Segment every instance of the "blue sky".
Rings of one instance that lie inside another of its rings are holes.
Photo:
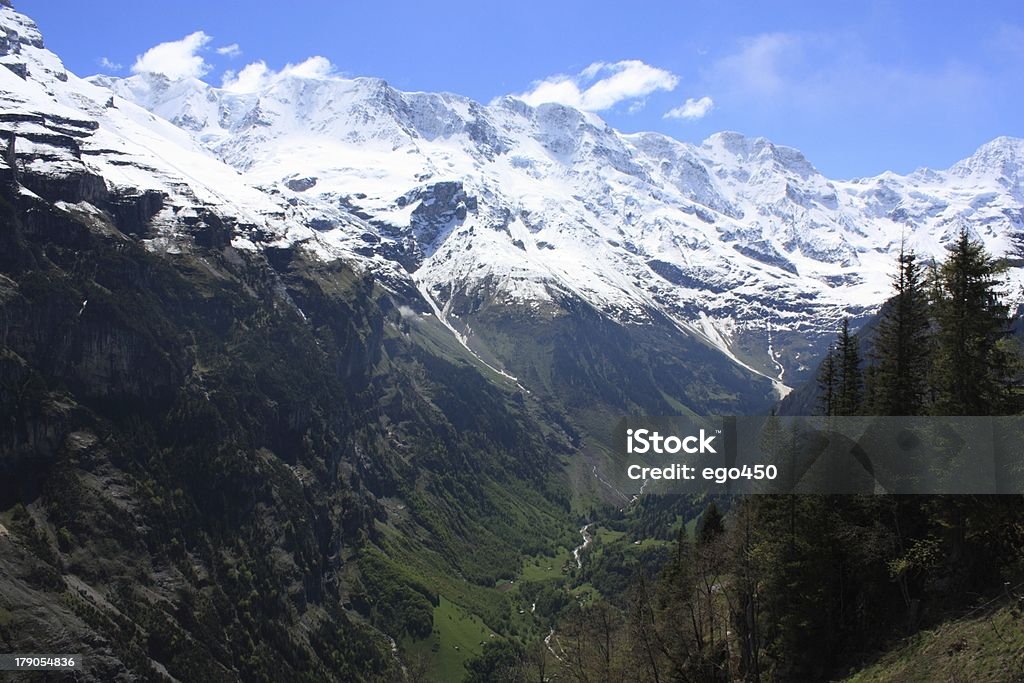
[[[655,130],[695,143],[719,130],[735,130],[797,147],[828,176],[847,178],[893,170],[905,173],[919,166],[945,168],[997,135],[1024,136],[1024,2],[888,2],[834,3],[811,1],[768,3],[699,0],[654,2],[559,1],[473,2],[230,1],[184,0],[168,3],[111,1],[15,0],[15,7],[38,21],[47,43],[80,76],[99,72],[129,75],[135,66],[199,73],[213,85],[255,61],[267,66],[248,70],[249,77],[299,64],[314,71],[383,78],[401,90],[451,91],[485,102],[505,94],[518,94],[532,102],[553,99],[591,109],[621,131]],[[172,44],[146,54],[161,42]]]

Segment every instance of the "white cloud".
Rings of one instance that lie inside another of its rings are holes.
[[[595,62],[575,76],[557,75],[536,83],[530,91],[514,96],[533,106],[550,102],[563,104],[587,111],[601,111],[609,109],[623,101],[641,99],[658,90],[672,91],[678,83],[678,77],[666,70],[654,67],[638,60],[626,60],[613,63]]]
[[[767,33],[749,37],[739,42],[735,51],[720,58],[701,74],[703,86],[714,90],[716,98],[733,108],[753,105],[780,113],[789,112],[800,114],[814,112],[816,117],[828,113],[858,111],[861,116],[904,115],[914,111],[933,117],[936,110],[964,110],[984,101],[984,94],[991,85],[983,74],[968,64],[950,61],[925,68],[915,68],[874,58],[868,45],[850,33]]]
[[[177,41],[170,41],[156,45],[137,57],[131,69],[133,73],[153,72],[163,74],[172,79],[177,79],[189,77],[200,78],[208,72],[209,66],[199,53],[212,39],[202,31],[197,31]]]
[[[296,65],[288,64],[277,74],[281,77],[290,76],[294,76],[306,78],[324,78],[332,75],[334,71],[334,67],[330,61],[326,58],[321,56],[313,56]]]
[[[257,92],[284,78],[291,77],[309,78],[314,79],[331,77],[335,71],[333,64],[327,59],[321,56],[313,56],[297,64],[288,64],[279,71],[272,70],[262,60],[248,64],[238,72],[226,71],[223,77],[222,86],[225,90],[236,93],[248,93]]]
[[[231,70],[225,71],[222,81],[222,85],[225,90],[238,93],[244,93],[255,92],[261,89],[268,80],[269,69],[263,61],[259,61],[248,64],[237,73]]]
[[[216,51],[219,55],[227,56],[233,58],[241,55],[242,52],[240,47],[236,42],[231,44],[217,48]]]
[[[768,96],[780,93],[789,86],[790,73],[804,61],[805,41],[801,36],[783,33],[767,33],[743,40],[740,50],[720,60],[715,66],[716,72],[734,88],[757,95]]]
[[[643,110],[646,106],[647,102],[646,98],[641,98],[643,99],[638,99],[631,102],[627,110],[628,114],[632,115],[638,113]]]
[[[123,65],[115,62],[104,56],[98,59],[97,62],[101,68],[108,70],[114,71],[118,71],[122,69]]]
[[[710,96],[705,96],[698,99],[688,98],[683,105],[672,109],[665,114],[663,118],[669,118],[695,120],[705,117],[713,108],[715,104]]]

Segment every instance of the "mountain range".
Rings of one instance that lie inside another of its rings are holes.
[[[458,95],[398,92],[380,79],[337,77],[322,69],[296,70],[223,87],[151,73],[81,78],[67,71],[30,19],[0,0],[0,297],[0,496],[0,643],[11,651],[88,652],[89,680],[397,680],[417,650],[445,640],[433,663],[458,672],[484,636],[453,633],[450,621],[542,642],[550,626],[512,585],[530,561],[537,575],[563,550],[568,559],[597,508],[620,512],[637,495],[613,474],[610,425],[625,414],[762,414],[810,377],[843,316],[866,322],[886,300],[900,244],[936,259],[963,228],[1010,264],[1008,288],[1024,280],[1024,140],[998,137],[949,169],[849,180],[827,179],[796,149],[726,131],[693,145],[660,134],[616,132],[595,115],[552,103],[533,107],[509,96],[484,105]],[[664,527],[693,520],[700,506],[656,500],[645,513]]]
[[[825,178],[798,150],[725,131],[695,146],[657,133],[621,134],[594,115],[554,103],[531,107],[509,96],[484,105],[458,95],[399,92],[377,78],[344,78],[294,69],[250,85],[218,88],[191,77],[174,81],[155,73],[81,80],[66,72],[30,22],[7,8],[4,25],[9,38],[4,81],[7,130],[22,139],[14,155],[57,175],[75,171],[102,177],[108,186],[163,198],[144,238],[153,250],[188,248],[191,214],[209,212],[228,223],[226,238],[237,249],[297,246],[324,260],[343,259],[406,295],[413,310],[432,312],[484,361],[509,375],[530,374],[528,364],[498,349],[493,333],[473,323],[485,308],[538,317],[562,315],[569,300],[583,303],[621,326],[661,325],[713,348],[748,373],[768,377],[781,393],[803,380],[843,315],[859,319],[875,311],[888,294],[895,253],[903,242],[926,257],[940,257],[947,241],[964,226],[994,253],[1018,263],[1024,226],[1024,141],[999,137],[947,170],[846,180]]]
[[[895,254],[902,242],[928,257],[941,257],[944,244],[964,226],[997,254],[1018,261],[1024,224],[1024,141],[999,137],[950,169],[840,181],[824,177],[798,150],[725,131],[693,146],[656,133],[622,134],[591,114],[556,104],[531,107],[509,96],[484,105],[456,95],[400,92],[378,79],[284,74],[244,92],[145,73],[122,79],[95,76],[91,81],[187,130],[195,141],[255,186],[309,208],[318,238],[360,257],[397,262],[428,303],[472,345],[487,348],[487,338],[474,339],[472,317],[487,305],[557,312],[561,297],[579,299],[624,326],[665,320],[685,334],[704,340],[735,361],[776,381],[780,390],[807,377],[808,361],[844,315],[863,317],[887,298]],[[361,218],[358,230],[339,211]]]

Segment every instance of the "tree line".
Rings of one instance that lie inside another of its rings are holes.
[[[1000,282],[1007,265],[989,255],[980,242],[971,239],[968,232],[962,229],[943,263],[922,267],[915,252],[901,247],[894,282],[894,295],[882,309],[865,362],[862,346],[865,341],[850,332],[850,319],[843,319],[837,339],[829,348],[818,375],[820,408],[825,415],[951,416],[1015,414],[1022,409],[1019,383],[1021,364],[1011,332],[1011,314]]]

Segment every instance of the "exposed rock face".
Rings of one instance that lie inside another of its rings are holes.
[[[301,178],[293,178],[285,181],[285,186],[289,189],[296,192],[303,192],[312,188],[316,185],[317,179],[313,177],[303,177]]]
[[[106,198],[106,188],[103,179],[86,167],[82,160],[83,151],[81,141],[91,136],[99,125],[94,121],[28,112],[6,112],[0,113],[0,136],[7,140],[5,163],[17,173],[22,173],[26,187],[45,198],[72,202],[85,201],[100,203]],[[23,173],[30,167],[41,168],[46,166],[53,168],[55,173]]]
[[[105,203],[101,204],[111,215],[115,224],[123,231],[137,237],[146,237],[151,220],[164,208],[165,194],[151,189],[140,192],[128,192],[110,195]]]
[[[28,45],[38,48],[44,48],[42,37],[33,24],[27,21],[19,21],[12,24],[8,24],[0,28],[0,56],[20,54],[22,45]],[[0,6],[12,8],[11,2],[0,2]]]
[[[433,184],[406,194],[397,201],[399,206],[418,203],[411,213],[410,224],[413,236],[424,253],[431,253],[438,239],[456,223],[465,221],[469,212],[477,210],[477,201],[475,197],[467,196],[461,182],[451,181]]]

